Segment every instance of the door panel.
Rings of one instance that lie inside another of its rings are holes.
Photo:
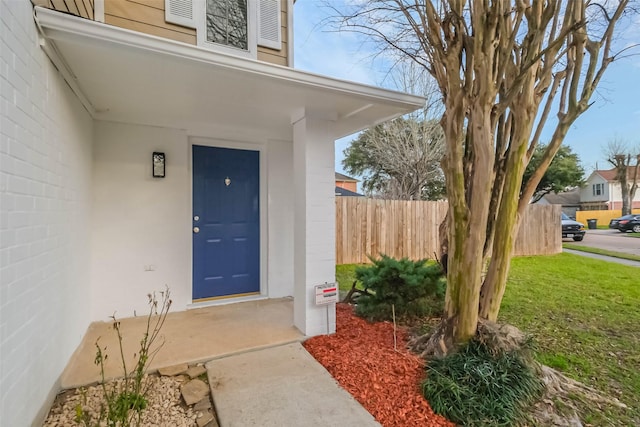
[[[241,294],[256,293],[260,292],[260,257],[259,166],[259,151],[252,151],[193,145],[193,227],[199,227],[199,232],[193,232],[193,300],[230,296]]]

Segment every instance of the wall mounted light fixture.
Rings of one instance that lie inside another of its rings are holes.
[[[165,153],[161,152],[153,152],[153,178],[165,178]]]

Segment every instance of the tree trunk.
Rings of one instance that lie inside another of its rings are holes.
[[[632,181],[629,192],[630,205],[630,213],[632,213],[635,196],[638,186],[638,175],[640,171],[640,155],[637,155],[636,158],[636,165],[635,163],[632,179]]]
[[[519,227],[521,215],[518,211],[518,197],[522,181],[523,172],[526,166],[524,160],[528,141],[521,138],[518,148],[511,151],[507,164],[507,173],[514,178],[504,181],[502,195],[493,233],[491,258],[486,276],[480,292],[480,300],[479,313],[480,317],[496,322],[498,315],[505,289],[516,235]]]
[[[485,202],[490,198],[493,181],[493,141],[490,122],[491,113],[484,105],[471,105],[471,109],[469,127],[473,129],[472,147],[465,148],[472,151],[472,165],[484,165],[471,170],[471,176],[465,176],[463,168],[446,168],[448,183],[458,183],[448,187],[447,192],[449,200],[449,217],[456,220],[449,221],[447,271],[446,317],[455,319],[453,327],[454,340],[456,344],[466,342],[475,335],[479,314],[478,310],[482,280],[483,260],[483,251],[485,242],[489,204]],[[456,149],[450,149],[455,145],[449,142],[447,155],[462,156],[462,140],[457,140]]]
[[[620,180],[622,203],[622,216],[631,214],[631,210],[630,191],[626,177],[627,173],[627,169],[625,166],[624,171],[624,177],[621,176]]]

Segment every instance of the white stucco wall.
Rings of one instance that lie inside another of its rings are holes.
[[[216,145],[215,139],[190,139],[184,131],[163,128],[106,122],[95,122],[92,215],[91,283],[93,291],[92,320],[106,320],[115,312],[120,318],[146,313],[148,309],[146,296],[149,292],[163,290],[166,285],[170,288],[174,311],[186,310],[192,302],[191,216],[192,212],[191,187],[190,142]],[[293,250],[292,143],[284,141],[239,142],[242,147],[267,147],[261,151],[267,171],[261,184],[267,198],[265,217],[267,221],[264,268],[267,281],[262,287],[266,297],[275,298],[293,295]],[[152,178],[151,159],[154,150],[166,153],[166,178]],[[147,271],[148,266],[154,266],[152,271]],[[226,140],[223,145],[233,144]]]
[[[90,316],[89,257],[92,120],[66,85],[39,46],[36,28],[33,21],[31,2],[26,1],[0,1],[0,293],[0,426],[21,427],[41,422],[50,403],[58,389],[58,378],[87,328]]]
[[[611,198],[608,200],[615,201],[621,201],[622,199],[622,192],[620,184],[616,183],[610,183],[607,185],[609,193],[611,194]]]
[[[621,185],[618,183],[612,183],[610,184],[611,196],[611,200],[614,201],[622,201],[622,194]],[[637,202],[640,201],[640,191],[636,191],[635,196],[632,200]]]
[[[293,296],[294,291],[293,244],[294,205],[293,198],[293,142],[269,141],[267,147],[268,187],[268,289],[270,298],[276,298],[286,296]]]
[[[120,318],[148,313],[147,296],[148,292],[164,290],[165,285],[169,287],[173,303],[172,310],[184,310],[191,301],[191,283],[189,275],[190,250],[189,195],[190,188],[187,137],[184,132],[171,129],[104,122],[96,122],[94,140],[92,219],[91,280],[93,291],[91,311],[93,320],[107,320],[114,312]],[[166,154],[166,178],[152,178],[152,154],[155,150]],[[153,271],[145,270],[153,265]]]

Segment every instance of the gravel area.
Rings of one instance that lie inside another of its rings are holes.
[[[142,426],[176,427],[191,427],[197,425],[197,416],[201,415],[185,404],[181,397],[180,386],[189,381],[189,377],[182,375],[172,377],[153,374],[148,376],[144,380],[148,382],[149,390],[147,396],[148,407],[142,413]],[[68,390],[58,395],[44,424],[45,427],[65,427],[75,425],[76,408],[78,404],[82,404],[85,410],[95,413],[99,409],[103,394],[102,386],[97,385],[78,389]]]

